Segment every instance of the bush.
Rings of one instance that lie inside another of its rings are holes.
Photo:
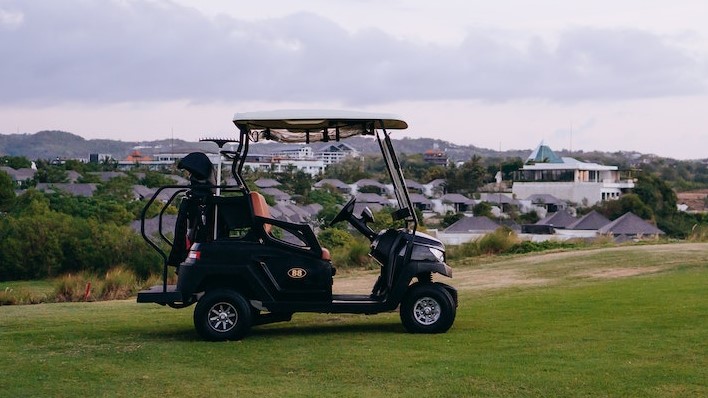
[[[369,256],[370,247],[368,241],[362,238],[356,238],[352,237],[352,241],[348,245],[335,248],[332,252],[332,257],[333,263],[336,267],[349,268],[365,268],[370,269],[376,266],[376,261]]]
[[[85,272],[73,274],[67,274],[55,279],[54,285],[53,301],[60,302],[97,301],[126,299],[134,295],[142,286],[135,273],[123,266],[119,266],[111,269],[106,273],[104,277],[100,277],[95,274]]]
[[[122,266],[111,269],[107,272],[105,278],[96,290],[97,294],[97,299],[104,300],[112,300],[127,299],[137,292],[139,284],[135,274]]]
[[[518,238],[514,232],[507,228],[501,227],[494,231],[493,233],[484,235],[479,241],[478,245],[479,247],[479,251],[484,254],[499,254],[508,251],[512,246],[518,242]]]
[[[86,301],[91,298],[89,293],[91,293],[89,284],[97,279],[96,277],[86,273],[81,273],[77,274],[68,274],[56,279],[53,295],[56,302],[67,302]],[[88,296],[86,293],[87,289],[89,289]]]

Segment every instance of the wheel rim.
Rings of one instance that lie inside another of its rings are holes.
[[[236,325],[238,321],[238,312],[232,304],[225,302],[220,302],[213,305],[210,309],[208,315],[208,322],[211,329],[218,332],[227,332],[233,329]]]
[[[441,309],[439,303],[434,299],[430,297],[422,297],[416,301],[413,307],[413,314],[417,322],[423,325],[431,325],[438,321],[441,315]]]

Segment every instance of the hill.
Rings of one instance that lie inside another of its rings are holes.
[[[92,153],[110,154],[119,159],[124,157],[137,146],[145,152],[160,151],[170,148],[180,151],[201,150],[216,150],[215,144],[209,143],[191,142],[178,139],[170,139],[147,141],[126,141],[102,139],[87,139],[65,131],[41,131],[34,134],[0,134],[0,155],[23,156],[29,159],[86,158]],[[404,154],[417,154],[433,148],[437,148],[447,153],[450,160],[457,161],[464,161],[475,155],[483,157],[524,158],[531,152],[532,148],[501,151],[477,147],[473,145],[459,145],[443,140],[427,138],[404,138],[392,140],[398,152]],[[562,156],[573,155],[592,160],[611,160],[615,163],[607,163],[626,165],[651,156],[632,152],[605,153],[601,152],[584,153],[579,151],[571,153],[561,150],[556,152]],[[346,142],[362,153],[378,153],[378,145],[371,145],[371,137],[354,137]],[[256,143],[251,145],[251,153],[267,153],[282,147],[282,144],[272,143]]]

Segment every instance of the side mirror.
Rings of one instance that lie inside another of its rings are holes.
[[[365,207],[362,212],[361,215],[361,217],[365,223],[374,222],[374,217],[371,210],[367,207]]]

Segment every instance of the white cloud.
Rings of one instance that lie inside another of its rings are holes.
[[[158,101],[185,100],[198,102],[239,99],[301,101],[337,101],[353,105],[408,100],[476,99],[495,102],[532,98],[559,102],[604,99],[648,98],[706,93],[705,59],[696,59],[671,38],[631,29],[603,29],[577,28],[560,31],[553,43],[539,37],[507,39],[499,30],[471,30],[460,44],[433,44],[401,39],[373,27],[353,32],[324,17],[309,13],[299,13],[263,21],[245,21],[226,16],[212,18],[170,2],[120,2],[66,1],[59,3],[16,3],[28,17],[23,28],[10,32],[0,44],[0,48],[10,61],[0,66],[1,103],[103,102],[108,103],[137,100]]]
[[[11,29],[17,29],[23,24],[24,20],[24,14],[20,12],[16,11],[10,11],[0,8],[0,28]]]

